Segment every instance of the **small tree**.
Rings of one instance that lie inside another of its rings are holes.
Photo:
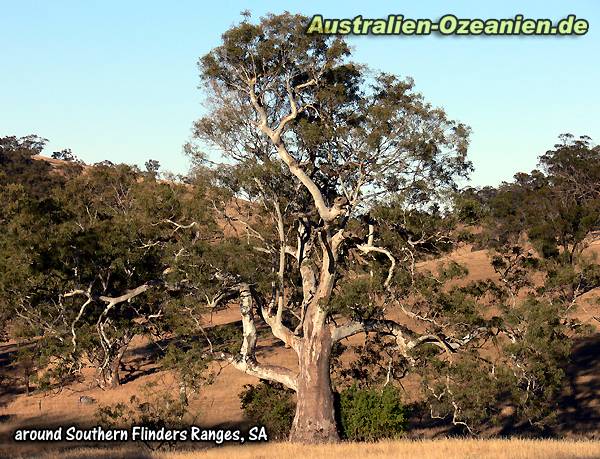
[[[64,150],[52,152],[51,158],[59,160],[69,162],[83,163],[77,157],[77,156],[72,153],[71,149],[62,149]]]
[[[160,164],[158,160],[151,159],[145,162],[145,166],[147,173],[154,177],[158,177],[160,168]]]

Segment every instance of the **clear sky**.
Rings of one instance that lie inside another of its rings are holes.
[[[590,32],[580,37],[350,37],[356,60],[387,72],[414,77],[417,89],[433,104],[444,107],[450,116],[473,127],[470,156],[475,166],[473,185],[495,184],[510,179],[515,172],[532,170],[540,154],[552,147],[559,133],[587,134],[600,144],[600,1],[398,1],[211,1],[193,0],[165,1],[0,0],[0,136],[36,134],[50,139],[46,154],[68,147],[87,163],[106,159],[142,165],[149,158],[158,159],[164,168],[178,173],[187,171],[189,164],[180,147],[189,139],[192,122],[202,114],[202,95],[198,87],[197,59],[219,43],[221,33],[240,18],[239,13],[248,8],[255,18],[267,12],[291,11],[333,17],[385,17],[389,14],[402,14],[406,17],[437,19],[447,13],[473,18],[505,18],[520,13],[532,18],[560,19],[572,13],[590,22]]]

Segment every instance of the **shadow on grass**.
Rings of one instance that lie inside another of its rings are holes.
[[[558,432],[563,434],[567,433],[592,437],[596,439],[600,438],[600,332],[578,341],[572,349],[571,362],[566,369],[567,384],[562,396],[559,401]]]

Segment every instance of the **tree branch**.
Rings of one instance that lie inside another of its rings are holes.
[[[297,390],[297,376],[288,368],[274,365],[262,364],[257,361],[255,352],[257,340],[256,328],[253,309],[253,298],[250,285],[246,283],[242,283],[237,286],[240,296],[240,312],[242,317],[243,337],[242,345],[238,354],[234,356],[224,353],[217,353],[212,355],[215,358],[228,361],[237,369],[253,376],[281,383],[294,390]]]
[[[345,338],[361,333],[376,332],[394,337],[398,350],[406,357],[412,360],[409,355],[409,351],[423,344],[433,344],[448,353],[453,353],[461,346],[475,338],[469,336],[467,340],[457,340],[451,344],[444,336],[439,334],[427,334],[419,336],[407,327],[391,320],[381,319],[369,319],[361,321],[352,321],[342,326],[335,328],[332,337],[333,341],[337,342]]]

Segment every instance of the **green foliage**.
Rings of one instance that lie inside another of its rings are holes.
[[[506,308],[504,314],[487,323],[489,328],[499,330],[490,336],[495,349],[493,357],[483,356],[479,349],[471,348],[448,358],[443,355],[423,349],[416,355],[419,371],[423,379],[423,392],[435,416],[463,427],[472,433],[476,433],[503,420],[503,408],[511,410],[511,421],[514,426],[527,425],[543,430],[555,424],[559,397],[564,384],[564,372],[573,342],[571,324],[565,317],[565,305],[529,297]]]
[[[263,109],[268,129],[276,130],[278,122],[288,114],[291,95],[295,98],[297,112],[283,128],[280,147],[286,148],[319,190],[328,206],[348,199],[345,193],[357,186],[363,201],[373,208],[389,199],[398,201],[397,210],[418,209],[440,209],[439,203],[448,197],[445,193],[456,188],[456,179],[467,176],[472,167],[466,156],[470,128],[448,118],[442,109],[431,107],[414,89],[414,81],[387,74],[373,74],[369,69],[350,60],[350,48],[341,37],[305,33],[306,17],[286,13],[265,15],[255,25],[246,18],[223,34],[221,43],[200,59],[199,66],[203,86],[212,111],[195,123],[195,137],[235,160],[233,167],[225,167],[222,183],[239,196],[241,191],[253,201],[257,198],[272,205],[274,192],[287,219],[293,214],[296,220],[300,212],[312,221],[315,216],[315,206],[306,189],[282,162],[268,136],[256,135],[256,118]],[[424,212],[409,223],[417,232],[432,225],[425,224],[428,214]]]
[[[511,310],[506,319],[507,327],[518,334],[518,339],[505,345],[505,354],[510,357],[510,363],[515,369],[517,381],[516,390],[514,395],[519,413],[522,417],[541,426],[551,424],[555,419],[557,398],[564,382],[564,371],[573,342],[569,337],[569,324],[564,319],[565,312],[562,304],[545,301],[530,297],[515,309]]]
[[[198,392],[203,385],[212,383],[213,379],[213,375],[209,370],[209,360],[205,355],[207,351],[201,340],[196,340],[189,346],[182,346],[181,343],[171,344],[167,347],[165,354],[161,361],[162,368],[166,370],[174,370],[180,383],[180,389],[185,390],[185,397],[187,397],[187,392],[190,390]]]
[[[340,428],[342,437],[354,441],[374,441],[386,438],[393,438],[402,434],[406,429],[407,423],[405,409],[401,402],[399,390],[389,384],[382,389],[368,388],[361,389],[354,385],[339,394],[339,406]]]
[[[24,383],[43,390],[68,382],[87,360],[101,368],[118,368],[119,357],[136,334],[173,338],[161,360],[162,368],[177,370],[180,393],[176,399],[169,393],[100,408],[99,419],[106,423],[140,423],[150,426],[179,425],[187,411],[187,394],[210,382],[208,350],[238,354],[241,346],[239,323],[203,329],[199,317],[234,299],[236,283],[250,282],[258,320],[266,304],[281,298],[299,312],[316,292],[327,297],[327,290],[302,280],[332,278],[333,295],[321,304],[329,315],[325,326],[384,318],[383,307],[396,306],[426,334],[420,346],[398,359],[402,339],[392,340],[395,329],[367,337],[364,346],[353,347],[358,358],[344,369],[340,362],[345,345],[337,342],[333,357],[339,396],[340,430],[347,439],[370,441],[401,434],[406,429],[406,413],[394,384],[415,363],[422,378],[424,393],[435,415],[475,432],[501,419],[503,408],[514,410],[514,421],[544,428],[552,425],[573,338],[582,327],[569,316],[580,296],[600,286],[600,267],[583,254],[592,234],[600,229],[600,150],[586,137],[561,136],[561,143],[540,158],[540,168],[497,187],[457,191],[457,179],[466,177],[472,166],[466,157],[469,129],[425,102],[410,80],[373,72],[350,61],[350,49],[340,37],[305,34],[303,15],[267,15],[254,25],[246,18],[223,35],[221,44],[199,60],[201,76],[211,102],[209,113],[195,124],[195,136],[234,160],[211,171],[202,160],[186,184],[160,180],[160,164],[150,159],[145,170],[106,162],[84,169],[68,149],[52,156],[67,162],[59,170],[49,162],[36,159],[46,140],[33,136],[0,138],[0,328],[29,343],[21,347],[14,362]],[[239,394],[247,419],[267,426],[272,438],[286,438],[296,410],[292,390],[264,382]],[[430,272],[419,265],[452,250],[457,228],[469,239],[468,225],[483,226],[483,236],[470,238],[495,250],[491,264],[500,278],[461,285],[467,269],[451,261]],[[329,209],[352,208],[348,215],[326,222],[299,176],[311,179]],[[332,249],[333,234],[346,239],[320,276],[317,269]],[[282,322],[293,330],[305,317],[284,310]],[[114,307],[106,304],[140,286],[149,288]],[[295,97],[297,109],[277,132],[277,122],[288,114]],[[256,135],[256,121],[261,119],[271,135]],[[407,326],[401,329],[406,342],[418,338]],[[294,250],[297,239],[306,250],[301,258]],[[189,146],[188,152],[200,161],[206,157]],[[398,261],[392,274],[387,250]],[[367,240],[380,250],[365,250]],[[292,173],[289,163],[303,171]]]
[[[490,202],[490,209],[486,225],[488,234],[492,242],[500,245],[515,243],[522,234],[526,233],[540,255],[545,258],[550,259],[562,256],[569,262],[580,252],[588,235],[593,231],[600,229],[600,199],[596,191],[600,178],[600,169],[597,165],[600,160],[600,148],[592,147],[591,140],[585,136],[575,141],[571,135],[562,135],[560,144],[540,157],[541,170],[535,170],[528,174],[522,173],[516,174],[513,183],[505,183],[499,188]]]
[[[378,235],[383,245],[390,248],[397,257],[401,259],[405,257],[408,250],[418,260],[424,259],[428,256],[435,255],[440,255],[449,251],[453,248],[453,242],[452,232],[456,227],[457,220],[451,213],[442,211],[437,200],[432,196],[428,202],[421,197],[421,205],[417,209],[411,208],[409,197],[399,194],[389,201],[374,206],[370,213],[378,228]]]
[[[336,292],[329,302],[328,311],[332,314],[339,314],[356,319],[366,319],[380,315],[381,310],[378,304],[377,294],[383,294],[382,283],[380,276],[373,277],[368,275],[352,279],[346,278],[340,282]]]
[[[509,245],[498,248],[492,256],[491,264],[494,270],[499,276],[502,284],[499,288],[488,285],[488,290],[495,294],[497,300],[503,301],[502,296],[506,296],[510,295],[513,300],[515,295],[524,289],[533,287],[532,274],[539,271],[542,267],[539,259],[534,254],[529,251],[525,251],[520,245]]]
[[[469,225],[475,225],[481,223],[490,212],[490,201],[497,191],[490,186],[477,189],[469,187],[454,194],[453,199],[453,209],[458,220],[462,223]]]
[[[239,323],[233,323],[212,327],[207,332],[207,334],[212,343],[214,348],[218,351],[229,352],[234,354],[238,352],[242,342],[241,333],[241,327]]]
[[[153,175],[143,174],[134,167],[123,165],[99,164],[82,172],[81,166],[70,162],[59,165],[61,171],[54,171],[47,161],[31,159],[40,151],[43,141],[2,139],[1,160],[8,165],[0,182],[0,195],[11,203],[0,210],[0,298],[2,305],[0,319],[21,318],[14,331],[24,338],[40,337],[61,345],[46,346],[44,353],[55,352],[52,356],[39,354],[38,365],[52,364],[54,376],[43,379],[49,385],[62,371],[78,371],[84,357],[103,369],[103,377],[109,368],[118,368],[118,358],[136,334],[159,335],[167,331],[165,307],[193,301],[196,289],[209,284],[211,279],[195,276],[193,258],[187,251],[208,250],[214,229],[213,217],[206,210],[206,189],[199,184],[193,190],[177,183],[158,182]],[[146,289],[114,307],[107,298],[118,298],[143,285]],[[38,174],[43,190],[34,187],[30,174]],[[178,262],[186,258],[187,266]]]
[[[85,164],[80,160],[72,153],[71,149],[62,149],[64,150],[52,152],[51,156],[54,160],[55,159],[62,161],[70,162],[74,162],[80,164]]]
[[[27,194],[43,201],[52,192],[50,191],[64,183],[66,179],[80,172],[81,168],[79,164],[65,164],[60,173],[54,173],[52,167],[48,162],[35,159],[35,156],[41,154],[47,140],[34,135],[19,138],[12,136],[0,137],[0,189],[10,184],[20,184]]]
[[[241,406],[247,419],[251,420],[253,423],[265,426],[269,434],[269,438],[279,440],[283,440],[287,438],[293,422],[296,404],[294,398],[293,391],[282,386],[282,385],[265,381],[261,381],[259,385],[246,385],[240,395]]]
[[[567,263],[560,260],[554,260],[545,263],[545,268],[547,275],[544,286],[539,289],[539,293],[554,298],[564,303],[569,303],[573,306],[574,301],[586,293],[596,288],[600,287],[600,266],[594,258],[579,256],[575,264]]]
[[[398,381],[405,376],[410,367],[408,360],[399,355],[396,348],[396,343],[388,337],[374,333],[366,335],[364,344],[353,346],[337,343],[333,350],[331,359],[332,377],[335,387],[339,391],[354,385],[358,388],[376,388],[381,387],[392,381]],[[356,357],[349,362],[342,361],[342,355],[351,348]]]
[[[477,432],[485,427],[496,425],[500,421],[502,408],[513,403],[513,391],[516,387],[514,377],[507,366],[495,365],[480,359],[476,352],[467,352],[458,355],[450,361],[433,356],[427,357],[429,367],[422,375],[423,393],[430,406],[432,416],[446,420],[473,433]]]
[[[470,285],[464,286],[457,285],[456,281],[466,276],[469,272],[465,267],[455,262],[452,261],[438,264],[435,274],[425,270],[417,271],[413,273],[404,273],[404,286],[401,297],[410,311],[432,326],[432,331],[443,329],[446,334],[466,335],[474,329],[485,325],[487,309],[477,296],[477,290]]]
[[[400,400],[400,393],[396,388],[390,385],[383,388],[359,388],[354,385],[340,392],[337,406],[339,421],[339,427],[343,438],[355,441],[373,441],[385,438],[390,438],[401,435],[407,428],[406,411]],[[246,385],[240,395],[241,405],[247,419],[257,424],[264,425],[269,433],[270,437],[281,440],[287,438],[294,418],[295,404],[293,392],[279,384],[264,381],[257,385]]]

